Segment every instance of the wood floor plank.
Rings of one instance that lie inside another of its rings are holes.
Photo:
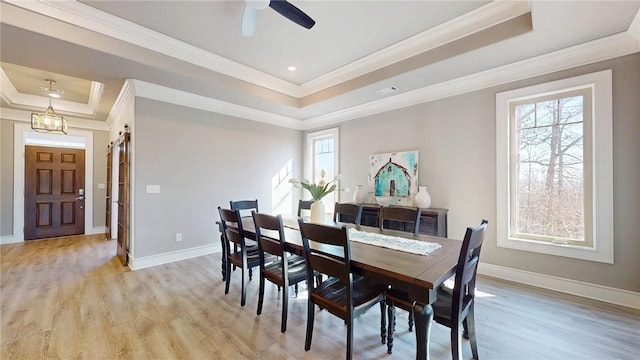
[[[231,273],[231,290],[226,296],[220,274],[220,253],[133,272],[122,266],[115,257],[115,242],[104,241],[102,235],[68,237],[0,246],[0,359],[329,359],[343,358],[345,353],[346,328],[341,320],[323,311],[317,311],[311,350],[304,352],[306,320],[306,291],[303,285],[297,297],[290,290],[288,332],[280,334],[281,294],[272,284],[267,283],[262,316],[256,315],[258,285],[257,274],[249,284],[246,307],[240,307],[240,270]],[[609,359],[636,360],[640,351],[640,311],[484,277],[479,277],[476,311],[479,351],[483,359]],[[399,310],[393,355],[386,354],[386,346],[380,343],[378,308],[373,308],[355,321],[354,359],[409,359],[415,357],[415,334],[407,331],[407,313]],[[431,359],[450,359],[449,332],[447,328],[434,324],[430,341]],[[466,359],[472,358],[469,344],[464,340],[462,353]]]

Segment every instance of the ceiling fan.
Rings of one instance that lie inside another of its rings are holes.
[[[271,7],[274,10],[288,19],[308,29],[312,28],[315,24],[315,21],[305,13],[292,4],[285,0],[245,0],[245,7],[242,22],[242,36],[249,37],[254,34],[258,18],[259,11],[267,7]]]

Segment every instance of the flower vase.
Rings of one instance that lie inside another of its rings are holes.
[[[417,194],[415,195],[414,200],[414,206],[418,207],[419,208],[429,208],[431,205],[431,197],[430,195],[427,191],[427,186],[419,186],[419,190]]]
[[[311,205],[310,211],[311,210],[310,222],[315,223],[320,223],[320,224],[324,223],[324,219],[325,215],[324,205],[321,200],[315,200]]]
[[[353,199],[354,203],[359,204],[365,203],[367,199],[368,194],[364,191],[362,187],[364,185],[356,185],[356,187],[353,195]]]

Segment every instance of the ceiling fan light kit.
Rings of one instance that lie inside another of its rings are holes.
[[[267,7],[270,7],[277,12],[288,19],[305,28],[310,29],[315,25],[315,21],[305,13],[294,5],[285,0],[245,0],[245,7],[242,22],[242,36],[249,37],[254,34],[258,18],[259,11]]]
[[[51,84],[55,84],[55,80],[45,79],[49,84],[49,88],[41,88],[48,92],[49,100],[49,105],[45,112],[41,113],[31,113],[31,127],[35,132],[68,134],[68,127],[67,120],[62,116],[57,114],[54,110],[51,103],[51,98],[54,97],[59,98],[64,91],[53,89]]]

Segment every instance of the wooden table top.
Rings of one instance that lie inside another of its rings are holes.
[[[435,289],[454,274],[458,256],[461,246],[461,241],[438,237],[423,235],[414,235],[410,233],[385,229],[381,231],[377,228],[361,226],[359,230],[428,242],[439,243],[441,248],[428,255],[415,254],[352,241],[350,245],[354,272],[407,291],[413,300],[427,304],[435,301]],[[303,253],[302,241],[300,232],[297,228],[297,220],[290,218],[282,218],[285,225],[285,240],[291,251],[299,254]],[[246,235],[250,238],[255,237],[255,227],[251,217],[243,218],[243,225]],[[328,225],[338,226],[343,224],[328,222]]]

